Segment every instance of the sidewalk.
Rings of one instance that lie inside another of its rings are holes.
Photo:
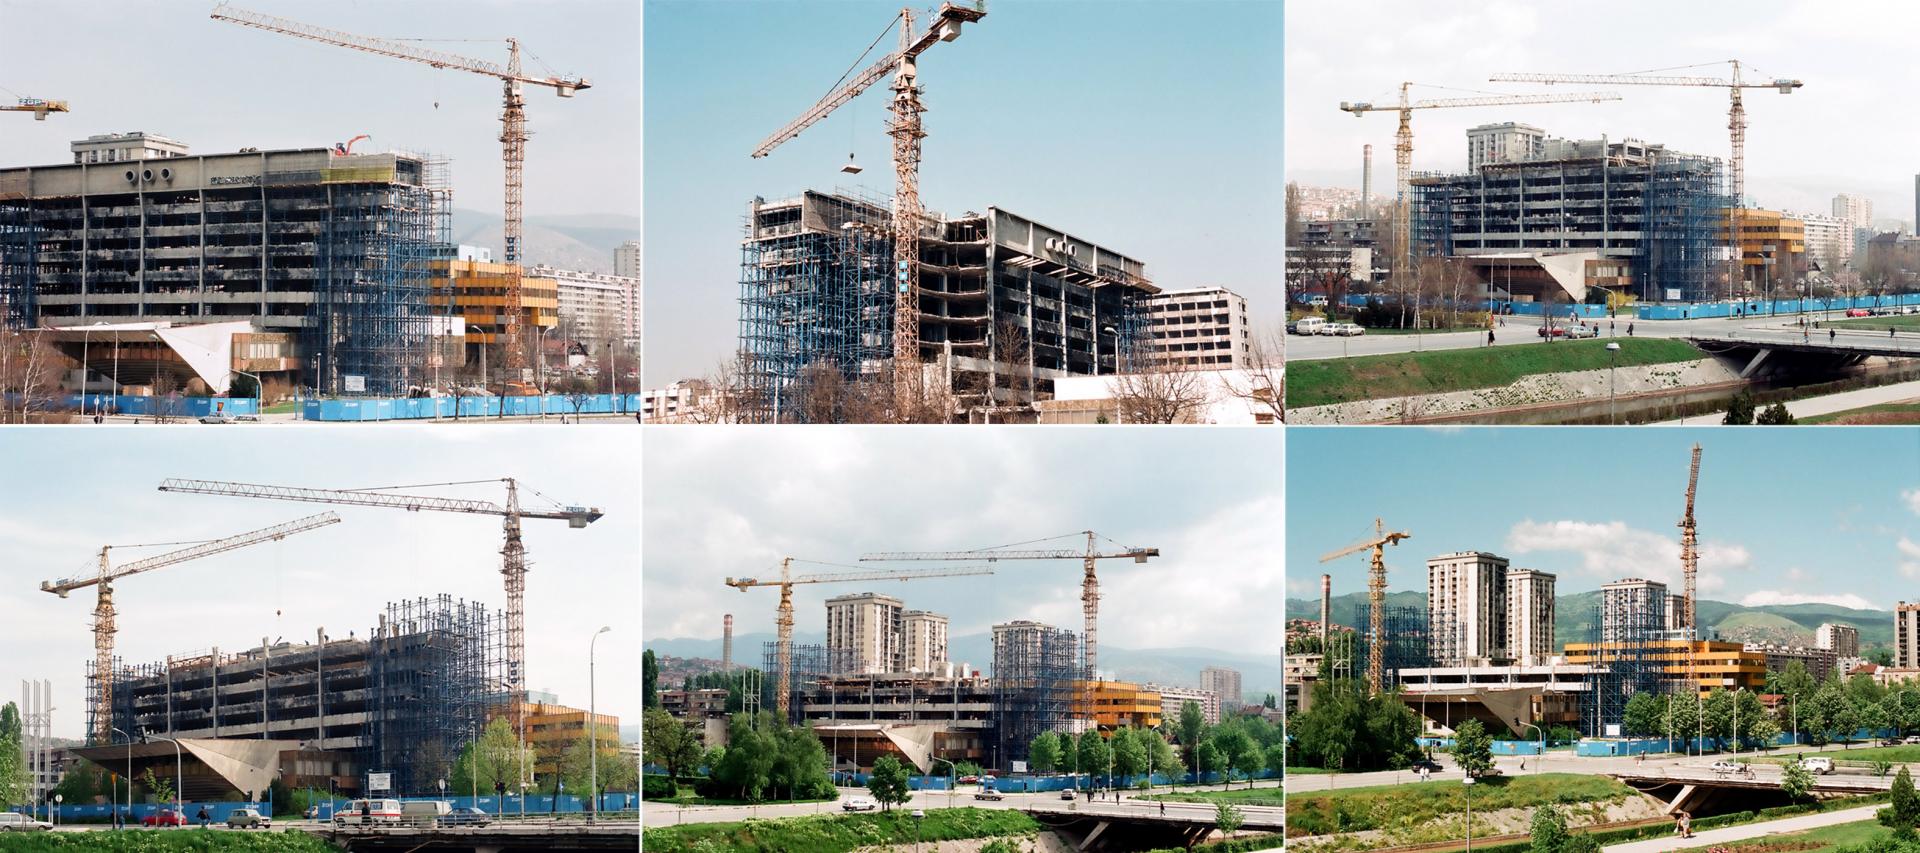
[[[1800,832],[1827,826],[1874,820],[1876,811],[1885,806],[1875,805],[1830,812],[1824,812],[1699,832],[1692,838],[1682,839],[1668,835],[1654,839],[1610,845],[1603,849],[1609,853],[1650,853],[1698,848],[1778,834]]]
[[[1895,384],[1791,401],[1786,404],[1789,411],[1796,418],[1834,413],[1884,403],[1897,403],[1920,399],[1920,382],[1905,382]],[[1665,424],[1698,425],[1721,424],[1725,412],[1716,412],[1711,414],[1664,422]]]

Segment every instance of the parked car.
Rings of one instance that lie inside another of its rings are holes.
[[[844,811],[852,812],[855,811],[869,811],[878,809],[878,804],[872,799],[865,797],[852,797],[843,802],[842,807]]]
[[[143,818],[141,822],[143,826],[154,827],[166,826],[183,827],[188,825],[188,820],[182,815],[171,809],[162,809]]]
[[[1742,769],[1742,765],[1736,762],[1724,760],[1714,762],[1710,767],[1714,772],[1723,774],[1732,773],[1739,773]]]
[[[1060,794],[1060,799],[1065,800],[1075,800],[1077,795],[1073,789],[1063,789]]]
[[[453,809],[445,814],[438,817],[437,822],[439,826],[488,826],[492,821],[492,816],[480,809],[471,807]]]
[[[0,832],[13,831],[43,831],[52,829],[52,823],[35,819],[29,815],[12,812],[0,812]]]
[[[1322,328],[1328,323],[1324,318],[1316,317],[1306,317],[1289,324],[1289,331],[1301,335],[1313,335],[1320,334]]]
[[[1830,774],[1834,772],[1835,766],[1832,758],[1815,756],[1801,759],[1799,763],[1803,769],[1816,774]]]
[[[1577,324],[1566,327],[1565,334],[1569,339],[1582,338],[1592,338],[1598,336],[1598,326],[1583,324]]]
[[[978,784],[980,781],[980,777],[976,775],[967,775],[958,777],[957,784]]]
[[[1365,334],[1365,327],[1349,322],[1339,323],[1337,333],[1341,336],[1359,336]]]
[[[228,424],[235,423],[237,419],[222,413],[214,413],[203,416],[198,419],[201,424]]]
[[[1870,316],[1868,311],[1866,309],[1852,308],[1845,311],[1845,316],[1850,317],[1865,317]]]
[[[1004,795],[996,791],[990,790],[983,790],[976,793],[973,797],[977,800],[999,801],[1004,799]]]
[[[263,815],[253,808],[240,808],[230,812],[225,822],[229,828],[248,829],[256,828],[271,829],[271,817]]]
[[[1909,744],[1920,744],[1920,735],[1915,735],[1913,736],[1909,736],[1904,739],[1904,743]]]

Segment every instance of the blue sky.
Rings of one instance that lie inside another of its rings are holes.
[[[1691,445],[1701,443],[1703,459],[1696,513],[1702,546],[1701,597],[1750,604],[1824,601],[1890,610],[1920,576],[1920,431],[1899,428],[1699,429],[1516,428],[1424,429],[1292,429],[1289,439],[1287,544],[1289,596],[1315,597],[1321,571],[1331,571],[1335,595],[1364,590],[1367,559],[1356,554],[1322,566],[1319,556],[1370,536],[1375,516],[1414,537],[1388,552],[1390,590],[1425,591],[1425,559],[1447,551],[1486,550],[1511,558],[1513,566],[1556,571],[1560,593],[1584,591],[1625,576],[1648,577],[1678,583],[1678,519],[1682,513]]]
[[[1257,318],[1278,318],[1282,271],[1276,255],[1280,218],[1280,4],[1263,0],[1193,0],[1161,3],[994,0],[984,21],[924,54],[919,68],[928,108],[921,194],[928,209],[952,214],[998,206],[1140,258],[1161,287],[1227,286],[1250,298]],[[652,2],[646,4],[647,33],[648,381],[655,384],[708,373],[735,348],[740,222],[753,196],[786,197],[805,189],[858,185],[890,196],[892,183],[884,82],[762,160],[748,158],[753,146],[823,96],[900,9],[897,3]],[[840,173],[850,148],[866,171],[856,177]]]
[[[1116,428],[1067,430],[1014,427],[928,431],[862,427],[777,428],[653,428],[647,434],[644,610],[647,638],[719,637],[724,613],[734,613],[739,634],[772,632],[777,593],[770,588],[739,592],[722,584],[725,576],[776,576],[782,556],[845,564],[850,568],[808,566],[808,572],[942,565],[937,563],[857,564],[863,552],[992,548],[1091,528],[1120,544],[1159,547],[1163,556],[1138,565],[1124,559],[1101,562],[1101,643],[1124,648],[1206,647],[1277,656],[1284,642],[1271,627],[1282,588],[1280,553],[1282,433],[1278,430]],[[1025,618],[1080,631],[1080,563],[1072,560],[1002,562],[994,576],[796,587],[796,631],[825,632],[824,599],[839,594],[876,590],[949,616],[954,637],[988,631],[996,623]],[[1042,548],[1083,548],[1072,537]]]
[[[93,572],[100,546],[224,538],[332,509],[343,522],[287,538],[123,579],[115,585],[118,620],[117,654],[133,664],[212,648],[242,649],[265,637],[310,638],[321,625],[333,636],[366,635],[386,602],[445,593],[502,609],[499,518],[162,493],[155,487],[167,476],[332,488],[365,488],[515,477],[558,502],[600,505],[607,517],[580,531],[552,521],[527,521],[525,538],[531,563],[526,600],[529,687],[555,690],[563,703],[588,705],[587,645],[602,624],[615,629],[597,645],[598,707],[637,724],[639,716],[638,450],[630,432],[584,429],[560,441],[529,441],[552,428],[176,428],[11,428],[0,435],[8,488],[0,492],[0,665],[0,702],[17,700],[22,679],[52,679],[58,736],[78,737],[84,725],[84,671],[92,656],[91,587],[64,600],[38,590],[41,581]],[[503,501],[504,486],[488,484],[420,492]],[[162,548],[116,552],[115,564],[166,551]]]
[[[491,78],[353,51],[209,19],[213,1],[61,3],[54,0],[0,0],[0,30],[9,36],[0,60],[0,99],[27,96],[70,100],[73,112],[37,122],[25,115],[0,114],[0,166],[71,163],[68,142],[93,134],[146,130],[186,141],[197,152],[325,146],[370,133],[355,150],[415,149],[451,158],[456,207],[497,213],[501,210],[500,84]],[[435,0],[328,2],[241,0],[237,6],[367,36],[461,40],[420,46],[505,63],[509,35],[546,64],[525,59],[529,73],[587,76],[595,87],[563,101],[543,87],[528,88],[529,143],[524,192],[525,215],[640,214],[640,13],[632,0],[517,2],[510,0]]]

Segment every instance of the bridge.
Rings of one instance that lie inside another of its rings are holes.
[[[1115,802],[1036,803],[1023,810],[1042,824],[1072,838],[1078,851],[1099,850],[1109,835],[1125,839],[1130,847],[1152,840],[1151,847],[1175,847],[1188,848],[1205,839],[1217,829],[1217,807],[1210,803],[1165,802],[1131,799]],[[1280,833],[1284,831],[1284,808],[1233,804],[1245,818],[1239,830]]]
[[[1835,370],[1851,366],[1869,357],[1900,358],[1920,358],[1920,335],[1879,332],[1864,328],[1828,329],[1808,329],[1805,334],[1796,327],[1738,329],[1719,334],[1690,336],[1685,339],[1704,352],[1746,362],[1739,376],[1749,379],[1764,368],[1781,367],[1788,370]]]
[[[302,831],[345,851],[407,851],[425,849],[447,849],[470,850],[480,853],[512,853],[516,851],[564,849],[573,850],[636,850],[640,842],[640,823],[634,819],[609,819],[590,824],[577,818],[563,821],[506,822],[474,827],[397,826],[363,826],[340,828],[325,826],[303,827]]]
[[[1750,764],[1748,772],[1718,772],[1710,768],[1672,765],[1661,768],[1613,774],[1614,778],[1644,793],[1668,800],[1667,812],[1700,812],[1715,801],[1736,797],[1787,800],[1782,788],[1784,766],[1771,764]],[[1817,797],[1853,796],[1887,792],[1891,787],[1893,778],[1843,771],[1816,775],[1810,793]]]

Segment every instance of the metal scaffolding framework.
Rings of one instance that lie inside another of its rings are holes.
[[[1595,661],[1601,667],[1582,711],[1582,730],[1590,736],[1597,737],[1609,735],[1608,726],[1622,725],[1627,702],[1637,693],[1661,691],[1661,666],[1658,660],[1660,640],[1665,637],[1665,596],[1651,595],[1642,597],[1603,597],[1601,603],[1595,605],[1591,634],[1595,647]]]
[[[1397,606],[1384,608],[1384,639],[1381,645],[1383,675],[1382,690],[1390,691],[1399,687],[1401,670],[1432,666],[1431,636],[1426,608],[1414,606]],[[1359,639],[1359,660],[1369,660],[1374,639],[1369,632]],[[1361,632],[1346,632],[1350,637]]]
[[[422,598],[389,603],[374,634],[370,651],[369,704],[375,723],[368,757],[370,769],[392,772],[397,791],[426,791],[449,771],[463,743],[477,740],[488,721],[490,710],[523,698],[506,695],[503,623],[480,604],[442,594],[432,599]]]
[[[1078,640],[1073,632],[1034,624],[1008,633],[1006,641],[995,644],[992,676],[993,712],[996,723],[992,766],[1008,769],[1013,761],[1026,759],[1033,739],[1046,731],[1076,732],[1076,684],[1091,676],[1078,666]]]
[[[767,641],[762,644],[762,667],[760,671],[770,676],[760,681],[758,693],[763,708],[779,708],[776,692],[784,685],[790,685],[787,723],[798,724],[804,720],[804,708],[809,690],[814,689],[823,678],[851,670],[855,655],[852,649],[836,649],[816,644],[793,644],[789,658],[790,672],[783,678],[779,666],[779,642]]]

